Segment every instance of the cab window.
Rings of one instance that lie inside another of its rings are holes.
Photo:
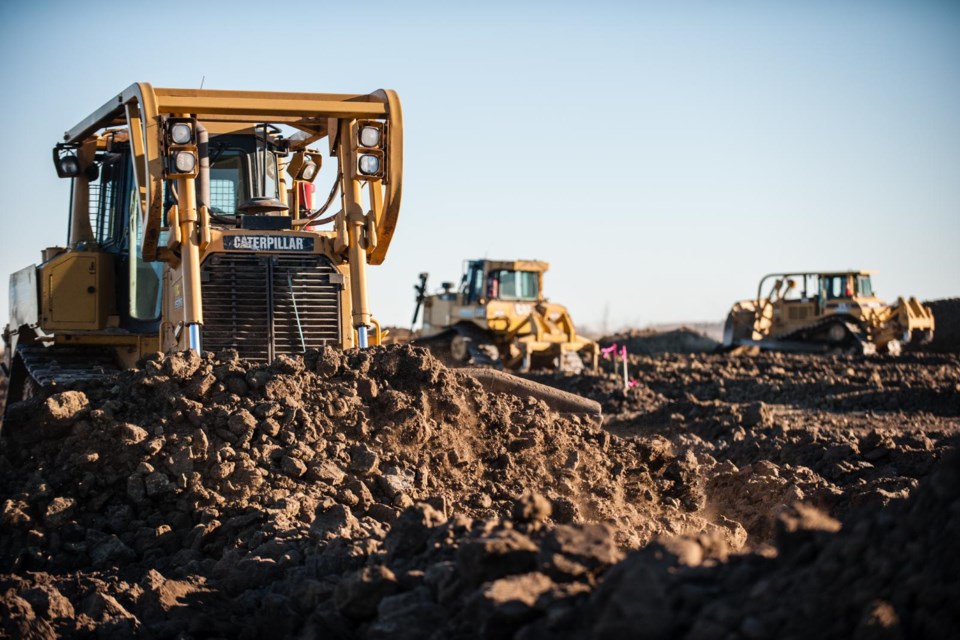
[[[853,293],[848,285],[848,276],[826,276],[821,279],[821,289],[825,294],[827,299],[843,299],[852,297]]]
[[[483,289],[483,272],[482,263],[471,263],[468,272],[464,275],[463,284],[464,304],[471,304],[479,300]]]
[[[211,162],[210,171],[210,212],[220,214],[235,215],[239,204],[244,199],[245,183],[243,172],[242,151],[235,149],[226,149]]]
[[[860,275],[857,280],[857,290],[859,296],[867,297],[871,297],[874,295],[870,276]]]
[[[498,284],[499,300],[514,300],[533,301],[538,299],[538,276],[537,272],[507,270],[495,271],[495,279]]]
[[[129,274],[129,314],[133,319],[150,321],[159,319],[161,308],[161,285],[163,262],[147,262],[142,259],[143,226],[140,220],[140,209],[134,181],[130,179],[130,191],[128,199],[128,211],[130,247]]]
[[[125,162],[128,156],[118,153],[105,154],[99,166],[98,178],[89,183],[90,205],[90,220],[94,238],[101,248],[111,248],[115,252],[119,240],[118,223],[122,221],[124,198],[124,188],[132,182],[130,162]]]

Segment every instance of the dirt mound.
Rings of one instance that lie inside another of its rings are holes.
[[[935,327],[933,340],[927,345],[922,346],[921,350],[944,353],[960,353],[960,298],[951,298],[924,302],[923,304],[930,308],[934,317]]]
[[[624,392],[615,376],[542,376],[538,378],[604,403],[607,424],[554,413],[537,400],[487,393],[467,374],[445,368],[425,350],[406,345],[343,353],[329,349],[259,367],[242,362],[232,352],[201,358],[188,354],[153,358],[113,379],[50,392],[16,407],[7,423],[13,435],[0,444],[0,634],[16,637],[144,637],[525,638],[621,637],[642,633],[655,637],[793,636],[820,606],[834,614],[814,621],[815,636],[846,636],[899,630],[904,637],[943,630],[956,574],[956,460],[931,476],[960,431],[960,361],[954,356],[919,355],[900,358],[825,358],[764,354],[753,359],[703,355],[632,356],[629,369],[637,385]]]
[[[185,594],[176,601],[203,602],[211,612],[224,607],[249,623],[257,602],[277,583],[305,574],[334,582],[392,549],[387,537],[403,511],[418,502],[431,507],[429,518],[461,524],[476,518],[496,522],[513,514],[522,495],[543,496],[530,508],[555,524],[605,522],[612,545],[628,548],[643,546],[659,534],[707,532],[736,546],[742,542],[742,528],[714,525],[695,513],[702,503],[694,476],[695,458],[681,458],[658,442],[613,438],[596,423],[576,416],[560,417],[532,398],[487,394],[470,376],[445,368],[423,349],[403,345],[346,354],[328,348],[300,359],[280,358],[270,366],[249,366],[230,351],[203,359],[190,353],[152,359],[110,380],[82,384],[17,405],[8,416],[0,466],[3,536],[0,540],[0,571],[7,572],[8,606],[34,612],[37,627],[63,635],[115,628],[122,632],[148,627],[163,636],[164,605],[143,603],[142,598],[164,600],[163,585]],[[43,598],[70,603],[76,615],[53,613]],[[239,628],[215,623],[216,632],[232,636]]]
[[[615,344],[622,346],[626,346],[630,354],[647,355],[653,355],[667,353],[689,354],[694,353],[709,353],[714,351],[720,343],[698,332],[688,328],[684,327],[668,331],[644,330],[632,330],[601,338],[599,342],[603,348]]]

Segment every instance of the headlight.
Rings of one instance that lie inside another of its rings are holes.
[[[307,161],[304,166],[301,172],[301,179],[307,181],[312,181],[316,176],[319,168],[317,164],[311,161]]]
[[[175,144],[187,144],[191,142],[193,135],[192,128],[187,123],[179,122],[172,125],[170,129],[170,139]]]
[[[77,157],[73,155],[65,155],[59,159],[59,166],[61,174],[67,177],[73,177],[79,175],[80,171],[80,166]]]
[[[376,127],[368,126],[360,128],[359,140],[362,147],[377,147],[380,143],[380,129]]]
[[[359,159],[359,172],[365,175],[378,175],[380,168],[380,159],[374,155],[361,155]]]
[[[179,151],[174,154],[174,165],[178,173],[187,174],[194,172],[197,162],[197,158],[192,152],[186,151]]]

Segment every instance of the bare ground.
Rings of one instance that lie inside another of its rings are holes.
[[[229,351],[202,359],[189,355],[153,359],[119,378],[40,396],[15,408],[6,425],[0,460],[0,628],[9,637],[158,637],[493,638],[951,637],[956,628],[960,486],[955,448],[960,427],[960,359],[952,355],[912,355],[898,358],[684,355],[634,356],[629,364],[638,385],[624,392],[614,376],[541,376],[539,380],[597,399],[606,407],[604,424],[553,413],[537,400],[487,394],[465,374],[447,369],[421,348],[393,346],[346,354],[328,350],[258,368],[239,361]]]

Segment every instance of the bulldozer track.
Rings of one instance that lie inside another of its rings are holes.
[[[105,376],[119,371],[112,353],[103,348],[24,345],[17,348],[17,355],[21,360],[30,379],[40,386],[48,386],[54,384],[62,385],[84,380],[99,379]]]
[[[6,381],[7,385],[2,414],[5,422],[11,406],[32,397],[38,388],[66,385],[82,381],[100,379],[120,371],[111,352],[107,349],[94,347],[75,347],[53,346],[47,347],[35,344],[17,346],[12,368]],[[8,430],[2,430],[6,436]]]
[[[503,369],[503,362],[499,356],[493,357],[490,353],[499,353],[492,341],[481,331],[468,326],[457,325],[439,334],[425,338],[414,339],[413,343],[428,348],[446,364],[456,366],[464,365],[492,367],[498,369]],[[467,346],[469,357],[466,361],[456,359],[451,352],[450,346],[453,339],[458,335],[467,339]]]
[[[786,334],[774,338],[770,338],[757,341],[740,341],[740,344],[748,344],[757,346],[763,349],[791,352],[827,353],[836,350],[848,353],[870,354],[875,352],[875,346],[867,340],[861,327],[857,324],[836,316],[830,316],[816,321]],[[832,345],[828,342],[815,336],[834,324],[842,324],[847,330],[847,338],[836,344]]]

